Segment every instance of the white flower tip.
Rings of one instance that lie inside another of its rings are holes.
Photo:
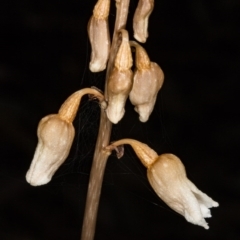
[[[151,113],[152,113],[153,107],[151,103],[147,103],[145,104],[139,105],[134,108],[134,109],[139,115],[139,120],[142,122],[147,122]]]
[[[147,35],[146,37],[145,35],[141,33],[142,34],[138,34],[136,31],[134,34],[134,38],[138,41],[142,43],[145,43],[147,39]]]
[[[125,109],[123,108],[120,109],[112,107],[113,108],[107,108],[106,113],[108,118],[113,124],[117,124],[123,117],[125,112]]]
[[[106,66],[106,64],[101,62],[102,61],[98,61],[94,60],[96,61],[91,61],[89,65],[89,68],[91,72],[99,72],[105,70]]]
[[[208,206],[207,208],[204,204],[199,204],[201,212],[204,218],[210,218],[211,217],[211,213],[209,209],[208,210]]]
[[[199,216],[199,215],[196,211],[195,214],[191,213],[190,213],[187,211],[185,211],[183,216],[184,216],[187,221],[195,225],[201,226],[205,228],[205,229],[209,229],[208,223],[207,223],[203,217]],[[208,210],[204,205],[204,212],[207,209],[208,212]],[[201,211],[203,214],[201,206],[200,209],[201,207]],[[205,213],[207,214],[209,213]]]
[[[208,224],[203,224],[205,225],[202,225],[207,231],[209,228]],[[200,226],[201,226],[201,225],[200,224]]]
[[[147,122],[149,118],[149,116],[145,117],[141,116],[139,116],[139,120],[142,122]]]
[[[50,177],[46,175],[48,174],[41,174],[41,176],[37,176],[36,174],[34,175],[31,170],[29,170],[26,175],[26,180],[30,185],[35,186],[39,186],[44,185],[50,182],[51,180],[51,178],[48,178]]]

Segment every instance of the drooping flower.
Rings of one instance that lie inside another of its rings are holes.
[[[184,165],[182,163],[179,158],[172,154],[161,154],[157,159],[148,169],[147,172],[148,179],[151,185],[157,194],[167,205],[180,214],[183,215],[188,222],[204,227],[206,229],[210,228],[204,218],[208,218],[212,216],[211,215],[209,208],[220,206],[218,203],[201,191],[187,178]]]
[[[73,140],[74,139],[75,131],[72,123],[76,115],[82,96],[86,94],[92,94],[101,101],[102,103],[104,99],[103,95],[96,90],[90,88],[86,88],[76,92],[69,97],[62,105],[60,109],[58,114],[52,114],[45,117],[39,122],[37,133],[38,137],[38,144],[32,161],[29,169],[26,175],[27,182],[34,186],[37,186],[45,184],[49,182],[54,174],[60,166],[66,159],[70,151]]]
[[[125,29],[120,30],[122,37],[122,41],[117,53],[116,58],[114,63],[114,67],[111,73],[107,83],[108,105],[106,112],[108,118],[112,123],[116,124],[121,120],[124,115],[125,111],[125,104],[131,90],[132,86],[132,80],[133,74],[131,69],[133,60],[132,59],[131,50],[129,42],[128,33]]]
[[[92,50],[91,53],[91,60],[89,66],[90,70],[93,72],[98,72],[103,71],[106,67],[107,62],[109,57],[110,47],[110,39],[109,32],[108,19],[110,4],[110,0],[98,0],[94,8],[92,17],[90,19],[88,25],[88,32],[89,38],[91,45]]]
[[[68,155],[74,138],[75,132],[73,125],[63,119],[57,114],[53,114],[45,117],[41,120],[39,124],[37,133],[38,137],[38,143],[30,168],[27,173],[26,178],[27,182],[34,186],[42,185],[48,183],[60,165],[64,162]]]
[[[139,0],[138,5],[135,12],[133,20],[134,38],[140,42],[143,43],[145,43],[147,39],[148,35],[148,25],[149,17],[154,7],[154,0]]]
[[[164,80],[164,74],[162,70],[157,63],[151,62],[145,49],[137,43],[133,41],[130,41],[130,45],[136,47],[136,69],[134,72],[132,89],[129,95],[130,102],[135,106],[135,111],[139,113],[139,120],[142,122],[146,122],[149,118],[149,117],[153,110],[156,101],[157,95],[163,84]]]
[[[147,177],[152,187],[158,196],[171,208],[178,213],[184,216],[188,222],[201,226],[208,230],[209,227],[204,218],[208,218],[211,217],[210,208],[219,206],[219,204],[196,187],[187,177],[184,165],[178,157],[172,154],[163,154],[157,157],[157,153],[147,145],[132,139],[121,139],[106,147],[106,151],[110,151],[115,149],[122,144],[130,144],[133,148],[140,161],[147,167]],[[122,157],[122,154],[118,155]]]

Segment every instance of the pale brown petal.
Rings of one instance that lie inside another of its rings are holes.
[[[81,99],[83,95],[87,94],[91,94],[102,102],[104,101],[104,97],[98,90],[90,88],[86,88],[78,91],[72,94],[61,106],[58,114],[49,115],[43,118],[38,125],[38,129],[37,133],[38,137],[38,144],[32,161],[29,169],[26,175],[26,179],[31,185],[36,186],[42,185],[48,183],[51,179],[54,174],[60,166],[67,158],[72,144],[75,133],[75,131],[72,123],[75,117],[80,104]]]
[[[139,117],[140,121],[145,122],[149,119],[149,117],[153,110],[156,101],[157,95],[163,84],[164,80],[164,74],[162,70],[157,63],[151,62],[144,48],[135,42],[131,41],[131,45],[136,48],[136,66],[137,68],[134,73],[132,90],[129,95],[130,101],[135,107],[135,111],[139,113]]]
[[[115,61],[115,66],[108,80],[107,86],[108,100],[108,106],[106,110],[107,115],[110,121],[115,124],[119,122],[122,118],[125,112],[125,104],[132,87],[132,80],[133,74],[131,69],[132,63],[132,59],[131,50],[128,39],[128,34],[126,30],[121,30],[122,34],[122,41],[117,54]]]
[[[59,167],[65,160],[69,154],[75,133],[72,123],[67,122],[60,118],[58,114],[50,115],[45,117],[40,121],[37,132],[38,136],[38,144],[30,167],[26,175],[27,182],[34,186],[37,186],[45,184],[49,182],[56,171]]]
[[[138,5],[135,12],[133,20],[134,38],[140,42],[145,43],[147,39],[148,35],[148,25],[149,17],[154,7],[154,0],[139,0]]]
[[[109,32],[108,19],[110,3],[110,0],[99,0],[95,6],[93,13],[93,15],[90,19],[88,25],[88,33],[91,46],[92,49],[91,54],[91,60],[89,66],[89,67],[92,72],[96,72],[103,71],[106,67],[107,62],[109,57],[110,47],[110,39]]]
[[[179,158],[172,154],[161,154],[157,159],[148,169],[147,172],[148,179],[151,185],[159,197],[171,208],[175,211],[184,216],[187,221],[192,223],[203,227],[207,230],[209,228],[207,223],[204,218],[212,217],[211,216],[209,208],[218,206],[218,203],[214,201],[204,193],[197,189],[195,185],[187,178],[184,166]]]

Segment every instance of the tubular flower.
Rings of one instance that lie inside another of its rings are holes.
[[[49,182],[56,171],[63,162],[64,162],[68,155],[72,144],[75,133],[74,128],[72,124],[64,120],[57,114],[53,115],[49,115],[45,117],[41,120],[39,124],[37,133],[38,137],[38,143],[29,171],[27,172],[26,179],[31,185],[36,186],[45,184]]]
[[[110,39],[109,32],[108,19],[110,4],[110,0],[98,0],[98,1],[95,6],[93,11],[93,15],[90,19],[88,25],[88,33],[91,45],[92,50],[91,55],[91,60],[89,66],[89,67],[92,72],[96,72],[103,71],[106,67],[106,65],[108,60],[110,49]]]
[[[134,38],[140,42],[143,43],[145,43],[148,36],[148,25],[149,17],[154,7],[154,0],[139,0],[138,5],[135,12],[133,20],[133,22]]]
[[[107,117],[111,122],[115,124],[119,122],[122,118],[125,112],[125,104],[132,86],[132,78],[133,74],[131,69],[132,65],[132,60],[131,49],[129,44],[128,35],[128,31],[121,29],[122,37],[122,41],[117,54],[115,61],[114,68],[111,73],[107,84],[108,102],[108,106],[106,110]]]
[[[179,158],[172,154],[161,154],[157,159],[148,169],[147,172],[148,179],[151,185],[159,197],[171,208],[175,211],[184,216],[187,221],[194,224],[204,227],[206,229],[210,228],[204,218],[208,218],[212,216],[211,215],[209,208],[220,206],[218,203],[201,191],[187,178],[184,165],[182,163]]]
[[[74,138],[75,132],[74,128],[72,123],[76,115],[81,99],[84,94],[92,94],[97,97],[101,101],[103,101],[103,95],[96,90],[91,88],[87,88],[76,92],[69,97],[63,104],[60,109],[58,114],[52,114],[45,117],[39,122],[37,133],[38,137],[38,144],[32,161],[29,169],[26,175],[27,182],[34,186],[37,186],[45,184],[49,182],[56,171],[60,166],[66,159],[68,155]]]
[[[132,139],[121,139],[113,143],[105,148],[106,151],[111,151],[124,144],[130,144],[135,152],[139,159],[147,169],[147,177],[152,187],[158,196],[171,208],[178,213],[184,216],[187,221],[196,225],[198,225],[208,229],[209,227],[204,218],[209,218],[211,215],[209,208],[218,207],[218,203],[201,191],[187,178],[185,168],[180,159],[176,156],[172,154],[163,154],[158,156],[156,152],[147,145]]]
[[[135,111],[139,113],[139,120],[142,122],[146,122],[153,110],[156,100],[158,91],[160,90],[163,84],[164,80],[164,74],[162,70],[157,63],[151,62],[144,48],[135,42],[131,40],[130,44],[136,48],[136,69],[134,73],[133,80],[133,86],[129,96],[131,102],[135,107]]]

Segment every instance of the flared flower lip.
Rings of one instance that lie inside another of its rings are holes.
[[[196,225],[202,226],[206,229],[209,229],[208,223],[203,219],[211,217],[210,208],[219,206],[219,204],[211,198],[197,188],[186,176],[185,169],[182,163],[179,158],[172,154],[161,154],[153,165],[149,168],[147,173],[149,181],[151,185],[159,197],[171,208],[175,211],[184,216],[187,221]]]

